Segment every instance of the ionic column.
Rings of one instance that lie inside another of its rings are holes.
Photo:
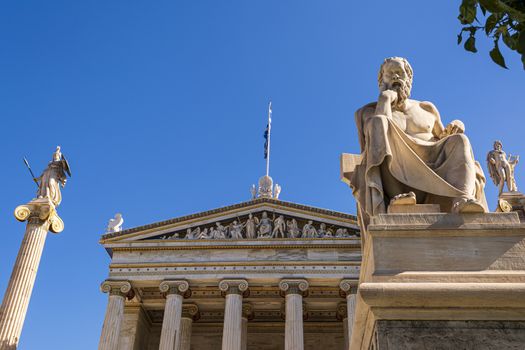
[[[347,306],[345,302],[342,302],[337,305],[337,309],[336,314],[337,319],[343,322],[344,336],[344,350],[348,350],[349,348],[349,340],[350,340],[348,336],[348,319]]]
[[[190,350],[191,339],[192,331],[192,323],[197,320],[200,316],[199,311],[197,305],[193,304],[183,304],[182,309],[181,323],[177,337],[175,350]]]
[[[109,294],[107,307],[101,335],[98,350],[113,350],[117,349],[121,327],[124,311],[124,306],[125,298],[133,298],[134,293],[129,282],[125,281],[115,281],[107,280],[101,284],[101,291]]]
[[[240,279],[238,280],[222,280],[219,284],[219,288],[225,295],[225,305],[224,320],[222,344],[222,350],[241,350],[242,324],[242,303],[243,295],[248,293],[248,281]]]
[[[42,254],[48,230],[58,233],[64,229],[62,220],[58,217],[54,206],[48,198],[35,199],[26,205],[19,206],[15,210],[15,217],[20,221],[28,221],[25,234],[18,253],[0,310],[0,350],[12,350],[17,348],[24,322]]]
[[[248,304],[244,304],[242,307],[242,323],[241,344],[241,350],[247,350],[247,343],[248,325],[248,321],[253,319],[254,317],[254,313],[252,305]]]
[[[355,280],[345,279],[340,282],[340,292],[341,296],[346,298],[347,316],[346,332],[345,337],[345,342],[350,343],[352,335],[352,331],[354,320],[355,309],[357,288],[357,281]]]
[[[279,286],[280,290],[284,292],[285,296],[285,312],[286,316],[285,327],[285,350],[304,350],[303,319],[303,295],[304,297],[309,286],[307,281],[303,279],[285,279],[280,281]]]
[[[160,340],[159,350],[171,350],[175,349],[176,340],[177,334],[180,328],[182,310],[183,298],[191,296],[191,292],[189,289],[189,282],[182,280],[174,280],[170,281],[166,280],[161,283],[159,287],[160,291],[166,294],[166,300]]]

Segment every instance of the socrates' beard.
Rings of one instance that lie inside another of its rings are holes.
[[[391,84],[391,86],[386,88],[397,92],[398,96],[396,100],[392,102],[392,107],[393,109],[402,110],[404,106],[405,101],[409,98],[410,94],[410,87],[405,80],[396,80],[395,82]]]

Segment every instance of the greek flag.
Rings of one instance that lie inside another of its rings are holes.
[[[270,140],[269,142],[270,137],[271,127],[271,116],[272,112],[271,105],[271,101],[269,104],[268,119],[268,123],[266,129],[264,133],[265,142],[264,147],[264,159],[268,159],[269,151],[269,146]]]

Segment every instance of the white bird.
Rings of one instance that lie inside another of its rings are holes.
[[[106,232],[109,233],[120,232],[122,229],[122,225],[124,221],[124,220],[121,213],[116,213],[114,218],[110,219],[107,226]]]

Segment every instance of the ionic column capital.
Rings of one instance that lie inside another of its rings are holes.
[[[128,281],[123,281],[107,280],[102,283],[100,288],[103,293],[108,293],[111,297],[111,295],[115,295],[120,296],[129,300],[134,297],[134,292],[131,285]]]
[[[58,215],[55,206],[49,198],[37,198],[39,199],[34,199],[28,203],[15,208],[14,215],[17,220],[22,222],[27,220],[29,223],[38,224],[44,224],[49,225],[48,229],[54,233],[58,233],[62,232],[64,228],[64,224],[62,220]]]
[[[249,285],[247,281],[243,279],[226,279],[219,282],[219,288],[223,294],[227,295],[228,294],[236,294],[240,295],[247,296],[247,295],[249,291],[248,289]]]
[[[284,279],[279,282],[279,287],[282,292],[286,295],[291,294],[299,294],[306,297],[309,286],[309,285],[308,281],[304,279]]]
[[[192,320],[193,321],[197,321],[200,317],[199,309],[197,305],[195,304],[183,304],[182,309],[182,318],[188,318]]]
[[[348,312],[347,303],[345,302],[339,302],[336,309],[336,318],[340,321],[341,321],[348,317]]]
[[[242,307],[242,317],[247,319],[248,320],[253,320],[255,315],[254,314],[254,309],[252,305],[248,303],[244,303]]]
[[[189,298],[191,295],[191,291],[189,287],[189,283],[185,280],[165,280],[160,283],[159,287],[160,291],[166,295],[175,294],[183,296],[185,298]]]
[[[340,291],[340,296],[344,298],[351,294],[357,294],[358,282],[357,280],[346,279],[342,279],[339,285]]]

